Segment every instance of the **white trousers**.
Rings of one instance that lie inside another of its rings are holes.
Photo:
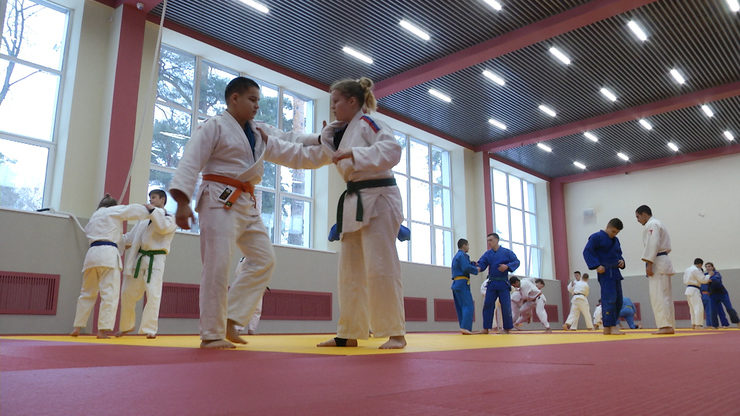
[[[204,207],[199,210],[200,229],[201,257],[203,266],[199,298],[200,314],[200,332],[202,340],[216,340],[225,338],[227,317],[235,321],[237,325],[244,326],[248,322],[272,276],[275,262],[275,257],[272,243],[260,216],[247,214],[243,207],[235,206],[230,209]],[[232,267],[232,246],[235,241],[245,259],[242,265],[238,267],[234,280],[229,288],[228,278]],[[207,197],[206,191],[203,198]]]
[[[581,313],[584,317],[587,329],[593,329],[593,325],[590,313],[590,309],[588,299],[582,295],[577,295],[572,297],[570,313],[565,322],[573,329],[577,329]]]
[[[655,273],[653,276],[648,277],[649,283],[649,292],[651,304],[655,318],[657,328],[671,327],[675,327],[675,313],[672,296],[671,287],[671,275]]]
[[[262,296],[259,301],[255,310],[250,319],[247,327],[248,331],[255,332],[257,329],[261,316],[263,301]]]
[[[687,287],[685,294],[686,294],[687,299],[690,311],[692,325],[704,326],[705,322],[704,309],[700,290],[693,287]]]
[[[339,314],[337,337],[349,339],[367,339],[371,326],[375,337],[405,336],[405,316],[400,264],[396,250],[395,239],[400,225],[385,198],[379,197],[374,207],[375,215],[366,226],[357,231],[347,233],[343,233],[339,263],[338,284]]]
[[[164,270],[156,265],[156,260],[152,272],[150,282],[147,283],[149,260],[149,256],[142,256],[140,268],[138,277],[134,279],[133,275],[125,275],[123,281],[121,292],[121,311],[119,323],[119,329],[122,331],[129,331],[134,329],[136,318],[136,314],[135,310],[137,302],[146,294],[146,303],[144,307],[138,333],[153,336],[157,334],[158,328],[158,321],[161,299]]]
[[[81,290],[77,303],[74,323],[74,327],[84,328],[95,305],[99,293],[101,301],[98,318],[98,331],[104,330],[109,331],[113,330],[118,306],[118,302],[120,290],[120,269],[117,267],[113,268],[107,267],[93,267],[85,270],[83,274],[83,278]]]
[[[541,296],[534,301],[530,301],[524,302],[519,307],[518,315],[519,314],[518,318],[515,322],[515,326],[517,324],[528,322],[532,316],[533,309],[536,313],[538,318],[543,324],[546,328],[550,328],[547,315],[545,308],[545,301],[542,296]]]

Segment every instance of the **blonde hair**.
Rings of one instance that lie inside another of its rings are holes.
[[[356,80],[348,79],[338,81],[332,84],[330,88],[331,91],[337,90],[344,96],[348,98],[355,97],[361,105],[362,109],[368,112],[372,112],[376,110],[377,106],[377,102],[372,90],[374,84],[372,80],[366,77],[362,77]]]

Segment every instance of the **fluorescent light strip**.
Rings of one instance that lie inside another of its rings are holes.
[[[740,11],[740,2],[737,0],[726,0],[726,2],[728,5],[728,6],[732,12],[736,12]]]
[[[625,161],[629,161],[629,157],[623,153],[619,152],[618,151],[617,155],[619,158]]]
[[[589,132],[584,132],[584,136],[588,138],[590,140],[594,142],[598,142],[598,138],[593,133]]]
[[[701,106],[701,110],[705,113],[706,116],[711,118],[714,114],[710,107],[706,104]]]
[[[679,148],[678,147],[675,143],[671,142],[668,142],[667,145],[669,148],[675,152],[678,152]]]
[[[431,88],[428,91],[429,93],[439,99],[449,103],[452,101],[450,97],[443,93],[435,89]]]
[[[600,90],[601,94],[605,96],[608,99],[613,102],[615,102],[617,99],[616,95],[610,90],[606,88],[601,88]]]
[[[399,24],[405,29],[420,38],[426,41],[430,40],[430,35],[422,29],[406,20],[402,19]]]
[[[549,146],[542,143],[537,143],[537,146],[541,149],[547,152],[552,152],[552,148]]]
[[[490,123],[490,124],[502,130],[506,130],[506,125],[492,118],[487,121]]]
[[[730,141],[734,140],[735,137],[734,136],[729,130],[725,130],[723,134],[726,139]]]
[[[639,122],[642,126],[644,128],[648,130],[652,130],[653,128],[653,126],[645,119],[640,119]]]
[[[239,0],[243,3],[255,9],[256,10],[266,14],[270,12],[269,11],[268,7],[263,4],[253,0]]]
[[[366,63],[371,64],[373,63],[373,59],[366,55],[362,53],[357,51],[351,47],[345,46],[342,50],[346,53]]]
[[[574,165],[579,168],[582,169],[586,169],[586,165],[583,164],[583,163],[576,161],[574,161],[573,164]]]
[[[502,9],[502,5],[497,1],[493,0],[484,0],[488,5],[494,9],[494,10],[499,11]]]
[[[670,74],[678,84],[683,84],[686,82],[684,77],[683,76],[677,69],[674,68],[670,70]]]
[[[505,80],[492,72],[488,70],[483,70],[482,74],[496,83],[501,86],[505,86]]]
[[[557,48],[555,47],[551,47],[548,51],[564,64],[569,65],[571,62],[570,58]]]
[[[543,112],[551,116],[552,117],[556,117],[556,112],[552,109],[544,105],[540,105],[538,108]]]
[[[644,42],[647,38],[648,37],[646,33],[643,29],[636,21],[632,20],[630,20],[627,25],[629,28],[635,35],[639,40]]]

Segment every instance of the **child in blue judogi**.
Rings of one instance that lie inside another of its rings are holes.
[[[472,326],[474,310],[474,304],[470,290],[470,274],[478,275],[478,271],[475,262],[471,262],[468,254],[469,246],[467,239],[460,239],[457,243],[459,250],[452,260],[451,270],[452,276],[452,289],[455,306],[460,328],[462,334],[468,335],[472,334]]]
[[[605,229],[595,233],[590,236],[583,252],[584,259],[590,270],[596,270],[598,274],[598,281],[601,287],[601,295],[603,322],[604,328],[602,332],[606,335],[618,335],[623,334],[617,325],[623,301],[621,282],[623,278],[619,269],[624,269],[625,265],[619,241],[616,235],[624,228],[621,219],[613,218],[608,223]]]

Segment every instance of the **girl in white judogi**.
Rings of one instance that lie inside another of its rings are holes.
[[[148,209],[153,209],[152,205],[119,205],[115,199],[107,194],[99,203],[98,209],[94,212],[85,228],[85,232],[90,244],[83,263],[83,278],[81,290],[77,303],[73,330],[70,336],[78,336],[82,328],[86,327],[89,316],[100,293],[101,301],[98,318],[98,338],[109,338],[109,332],[113,330],[118,306],[120,289],[121,259],[119,248],[122,243],[123,222],[129,220],[139,220],[150,217]]]

